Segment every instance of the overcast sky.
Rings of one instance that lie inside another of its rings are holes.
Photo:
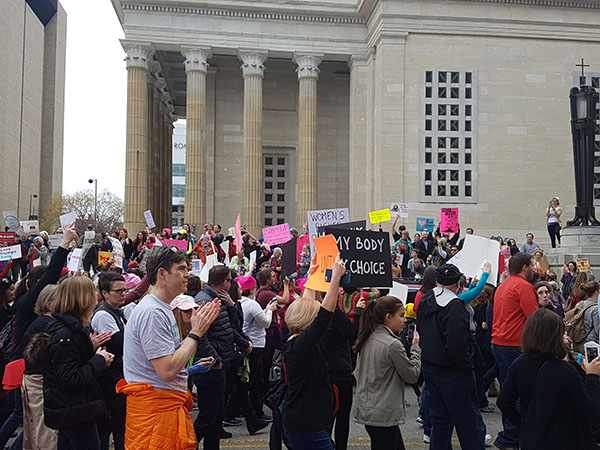
[[[106,189],[122,198],[124,193],[126,122],[126,86],[127,74],[124,59],[125,55],[119,41],[124,35],[110,0],[83,1],[79,0],[59,0],[67,13],[67,41],[65,97],[63,194],[94,187],[88,183],[88,178],[97,179],[99,192]]]

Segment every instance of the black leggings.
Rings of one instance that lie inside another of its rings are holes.
[[[365,428],[371,439],[371,450],[405,450],[405,448],[399,426],[387,427],[377,427],[365,425]]]
[[[559,244],[561,243],[560,238],[560,232],[561,226],[557,223],[553,223],[555,224],[548,224],[547,229],[548,227],[548,232],[551,240],[551,244],[552,248],[556,248],[556,241],[557,239]]]
[[[334,436],[335,446],[336,450],[347,450],[347,446],[350,428],[350,416],[352,403],[353,389],[353,383],[351,379],[347,381],[336,381],[332,382],[338,387],[339,408],[334,418],[335,422],[335,431],[332,435],[333,423],[331,425],[329,431],[328,429],[330,435]]]

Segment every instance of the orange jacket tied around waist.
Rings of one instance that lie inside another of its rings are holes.
[[[116,392],[127,395],[127,411],[125,445],[126,450],[193,450],[197,448],[196,438],[190,413],[193,406],[193,402],[190,392],[184,393],[168,390],[155,390],[150,383],[133,383],[129,384],[124,380],[120,380],[116,387]]]

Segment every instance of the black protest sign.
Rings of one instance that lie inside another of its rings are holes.
[[[366,230],[366,220],[357,221],[344,223],[342,223],[333,225],[329,225],[321,227],[317,227],[317,234],[319,237],[328,234],[325,229],[332,228],[350,230],[361,231]]]
[[[392,287],[392,270],[389,233],[385,232],[346,230],[327,226],[326,234],[332,234],[340,251],[341,258],[345,263],[346,270],[350,273],[350,283],[346,286],[355,287]]]
[[[282,277],[289,276],[297,272],[296,261],[296,250],[297,240],[298,239],[294,238],[289,241],[281,245],[280,247],[283,253],[282,258],[282,266],[281,275]]]

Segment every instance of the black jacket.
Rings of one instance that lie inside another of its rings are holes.
[[[358,326],[363,310],[362,308],[357,308],[353,318],[355,319],[353,323],[341,309],[337,308],[336,309],[322,341],[326,343],[322,348],[324,355],[328,362],[328,366],[330,378],[334,383],[337,381],[351,381],[353,369],[354,369],[352,347],[358,336]]]
[[[52,337],[47,348],[47,365],[44,371],[44,402],[45,424],[51,429],[62,429],[75,428],[104,420],[107,413],[107,407],[103,398],[103,394],[99,379],[104,371],[106,366],[104,358],[96,354],[88,333],[77,319],[70,315],[54,314],[56,321],[49,326],[48,330]]]
[[[447,289],[436,288],[423,296],[419,305],[417,317],[417,328],[422,337],[420,344],[422,351],[421,358],[424,365],[431,365],[460,370],[469,371],[473,368],[472,362],[474,351],[474,343],[470,330],[469,315],[463,301],[459,299],[456,295]]]
[[[498,407],[509,420],[520,428],[519,441],[521,450],[585,450],[598,449],[592,430],[592,425],[600,419],[600,377],[593,375],[586,375],[584,381],[572,365],[562,360],[535,358],[522,354],[511,364],[497,402]],[[520,399],[520,409],[515,405]]]
[[[414,244],[414,248],[419,252],[419,258],[421,259],[425,262],[427,261],[427,257],[432,254],[434,249],[436,245],[435,242],[427,241],[428,247],[429,248],[425,249],[425,245],[423,241],[421,240],[420,240]]]
[[[30,324],[38,317],[34,312],[34,308],[40,293],[46,285],[57,283],[67,258],[69,251],[59,246],[55,251],[45,273],[42,276],[28,291],[16,300],[14,305],[15,323],[14,334],[16,346],[18,346]]]
[[[195,356],[196,359],[211,356],[215,358],[215,364],[222,362],[225,366],[230,362],[232,357],[233,343],[235,341],[241,349],[246,350],[249,345],[248,340],[243,337],[236,329],[232,327],[229,314],[229,309],[223,301],[222,303],[219,315],[211,325],[200,341]],[[219,296],[207,283],[203,288],[195,297],[195,302],[199,304],[212,301]]]

